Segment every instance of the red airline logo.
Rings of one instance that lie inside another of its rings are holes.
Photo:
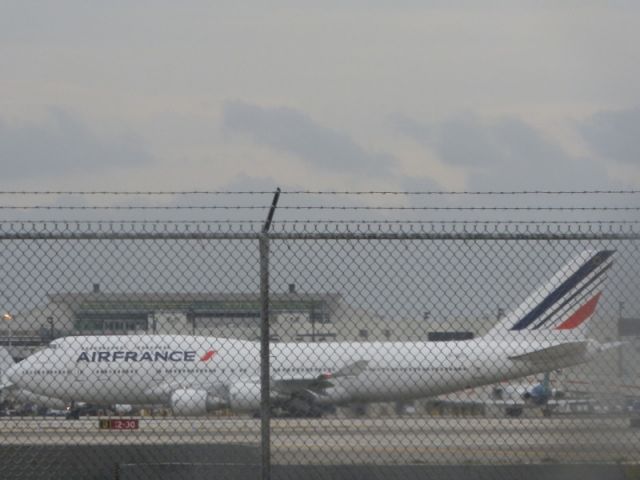
[[[200,359],[200,360],[205,362],[213,358],[217,353],[217,351],[215,350],[208,350]]]

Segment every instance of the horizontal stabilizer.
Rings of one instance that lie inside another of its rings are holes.
[[[621,347],[630,344],[630,342],[628,341],[613,341],[615,342],[610,342],[602,344],[600,344],[599,349],[601,351],[606,351],[612,349]]]
[[[518,355],[507,357],[515,361],[524,361],[537,364],[554,363],[574,357],[580,358],[587,353],[588,341],[578,341],[574,342],[569,342],[544,348]]]

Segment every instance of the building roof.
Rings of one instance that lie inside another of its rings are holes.
[[[76,314],[104,313],[111,312],[150,313],[162,311],[177,311],[190,313],[196,316],[216,313],[259,312],[261,305],[260,294],[232,293],[185,293],[169,292],[147,293],[97,293],[58,293],[48,295],[51,302],[60,305],[66,305]],[[307,311],[311,313],[323,311],[327,313],[333,311],[342,298],[340,294],[279,293],[270,295],[270,310],[275,313],[279,311]]]

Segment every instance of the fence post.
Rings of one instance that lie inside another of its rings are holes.
[[[262,233],[259,238],[260,266],[261,331],[260,342],[261,397],[261,480],[270,480],[271,466],[270,437],[271,404],[270,393],[270,336],[269,313],[269,232],[280,194],[280,188],[277,188],[266,220],[263,226]]]
[[[269,303],[269,241],[268,234],[264,233],[259,239],[260,261],[260,282],[261,316],[260,356],[261,378],[261,480],[269,480],[271,467],[270,460],[270,418],[271,414],[270,401],[270,346]]]

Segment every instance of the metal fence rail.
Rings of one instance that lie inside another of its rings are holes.
[[[122,464],[253,464],[264,478],[287,476],[285,465],[479,465],[490,466],[551,463],[637,463],[640,450],[638,431],[630,426],[640,414],[640,233],[635,222],[569,223],[437,223],[333,224],[279,223],[264,231],[260,222],[246,225],[156,222],[47,222],[0,223],[0,292],[3,401],[0,422],[1,478],[32,478],[46,465],[46,479],[72,474],[83,479],[100,463],[107,479]],[[417,470],[397,469],[403,477],[422,474]],[[40,346],[19,340],[40,338]],[[325,478],[317,468],[310,476]],[[71,452],[84,452],[71,462]]]

